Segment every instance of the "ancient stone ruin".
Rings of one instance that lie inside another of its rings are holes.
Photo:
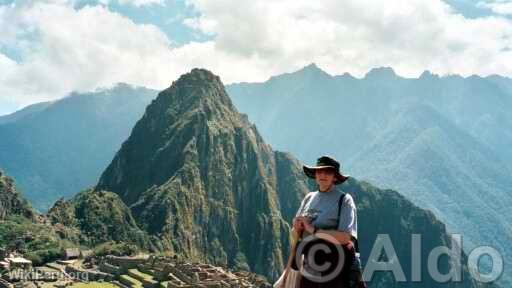
[[[70,260],[60,260],[56,262],[49,263],[42,267],[36,267],[28,273],[6,273],[0,281],[0,288],[27,287],[48,287],[48,283],[52,283],[51,287],[71,287],[78,282],[87,283],[109,282],[119,287],[170,288],[178,287],[182,288],[201,287],[205,288],[240,287],[271,287],[264,277],[248,272],[235,272],[228,269],[207,264],[188,262],[169,257],[144,255],[140,256],[115,256],[111,255],[100,257],[89,255],[88,257]],[[20,275],[24,276],[29,278],[20,279]]]

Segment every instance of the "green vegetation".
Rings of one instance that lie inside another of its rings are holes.
[[[139,229],[131,214],[130,210],[123,202],[117,194],[106,191],[85,190],[70,200],[66,201],[58,201],[49,211],[47,216],[54,225],[61,225],[79,231],[81,244],[92,247],[104,243],[112,241],[114,244],[98,247],[107,251],[112,248],[112,252],[129,252],[133,250],[134,245],[141,248],[146,249],[150,249],[150,242],[148,237],[143,231]],[[134,244],[127,247],[127,243]]]
[[[0,221],[0,247],[2,246],[19,251],[25,254],[26,258],[33,261],[33,265],[40,265],[49,261],[52,261],[61,257],[61,247],[73,245],[65,240],[60,239],[53,229],[47,225],[35,223],[31,220],[20,216],[9,216],[6,220]]]
[[[0,221],[11,215],[20,215],[24,217],[32,219],[35,214],[30,205],[21,195],[16,189],[13,179],[4,174],[0,166]]]
[[[0,247],[4,247],[11,251],[17,251],[21,253],[36,266],[61,258],[61,252],[63,247],[75,246],[74,241],[76,237],[62,237],[62,232],[69,230],[65,227],[59,227],[47,225],[44,221],[44,217],[36,214],[28,204],[15,189],[13,180],[6,176],[0,171]]]
[[[110,241],[108,242],[102,243],[98,245],[94,248],[94,254],[98,256],[113,255],[119,256],[123,256],[127,255],[129,256],[137,254],[141,250],[137,246],[132,244],[121,242],[116,242]]]

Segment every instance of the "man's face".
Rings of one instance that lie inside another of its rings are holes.
[[[322,188],[328,187],[332,185],[334,185],[335,179],[335,173],[332,169],[328,168],[324,169],[317,169],[315,175],[317,184]]]

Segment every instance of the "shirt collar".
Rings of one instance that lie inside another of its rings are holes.
[[[329,190],[325,191],[320,191],[318,188],[318,192],[321,193],[334,192],[335,189],[336,191],[336,185],[332,185]]]

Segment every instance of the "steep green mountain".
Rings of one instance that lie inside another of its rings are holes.
[[[144,115],[137,123],[132,132],[101,177],[96,189],[116,192],[131,209],[134,216],[143,229],[161,239],[163,247],[188,258],[241,268],[249,268],[258,273],[275,278],[280,271],[288,242],[288,225],[281,215],[279,197],[307,193],[306,185],[280,186],[276,178],[276,166],[286,166],[290,160],[285,157],[278,157],[262,139],[254,126],[236,111],[218,77],[205,70],[195,69],[181,77],[165,90],[148,106]],[[279,173],[288,173],[284,168]]]
[[[28,258],[32,260],[35,265],[39,265],[46,261],[51,261],[60,257],[61,248],[73,245],[69,239],[63,239],[56,232],[53,227],[47,224],[44,217],[37,214],[15,188],[14,181],[0,170],[0,247],[10,250],[15,250],[22,253]]]
[[[0,166],[17,181],[19,190],[31,201],[37,210],[45,211],[57,200],[62,197],[70,197],[75,193],[95,184],[101,172],[107,165],[135,123],[142,116],[145,106],[156,96],[156,91],[144,88],[137,88],[124,84],[120,84],[113,88],[84,94],[74,93],[67,97],[56,101],[35,104],[13,114],[0,117]]]
[[[17,215],[31,219],[35,216],[33,211],[29,204],[19,193],[15,188],[14,181],[0,170],[0,220],[4,220],[6,218],[11,215]]]
[[[501,252],[507,264],[512,261],[512,216],[507,211],[512,203],[511,183],[512,165],[512,114],[508,113],[512,105],[512,80],[498,76],[481,77],[475,76],[464,78],[456,75],[440,77],[427,71],[418,78],[404,78],[397,76],[391,68],[372,69],[364,78],[359,79],[347,74],[331,76],[313,64],[296,72],[276,76],[263,83],[244,83],[229,85],[227,89],[236,107],[250,118],[273,147],[289,151],[303,161],[311,163],[321,154],[332,154],[342,161],[346,171],[381,187],[396,189],[421,207],[431,210],[446,224],[450,233],[461,233],[465,236],[464,249],[469,252],[476,245],[491,245]],[[504,287],[512,283],[512,274],[509,270],[503,277]]]
[[[161,92],[148,108],[101,177],[95,191],[113,191],[128,205],[138,226],[159,241],[162,248],[191,259],[250,270],[274,279],[279,275],[288,254],[289,224],[306,192],[315,189],[302,173],[300,162],[288,153],[273,151],[244,114],[239,114],[227,95],[218,77],[205,70],[195,69],[174,82],[171,87]],[[359,206],[362,256],[366,262],[377,233],[388,233],[393,241],[406,275],[410,275],[410,238],[412,233],[423,234],[423,263],[431,248],[440,245],[451,245],[444,225],[429,212],[420,209],[394,191],[381,190],[366,183],[350,180],[341,188],[353,194]],[[470,277],[464,264],[464,282],[437,284],[423,271],[423,282],[392,283],[393,287],[479,287]],[[372,281],[371,287],[383,287],[394,281],[386,273],[377,273]],[[441,272],[446,273],[451,267],[446,258],[441,258],[439,264]]]

